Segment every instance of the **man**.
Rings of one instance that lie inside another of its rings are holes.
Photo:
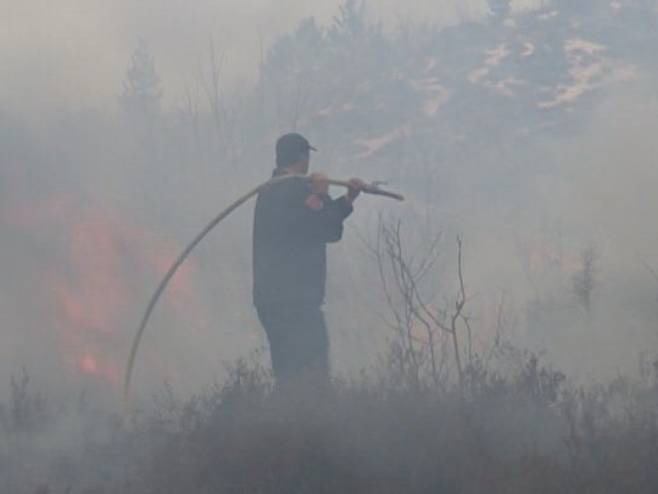
[[[326,244],[340,241],[343,231],[343,221],[353,212],[353,204],[364,184],[358,179],[351,179],[347,195],[333,200],[328,193],[328,183],[326,175],[315,173],[308,178],[293,178],[274,184],[259,194],[255,209],[253,240],[253,297],[259,318],[268,338],[274,375],[278,383],[308,373],[327,379],[329,374],[329,341],[322,306],[324,302],[326,273]],[[277,141],[275,177],[288,174],[304,175],[308,173],[311,150],[316,151],[301,134],[291,133],[283,136]]]

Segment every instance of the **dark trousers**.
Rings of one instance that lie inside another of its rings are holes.
[[[324,379],[328,378],[329,372],[329,345],[327,329],[323,312],[320,307],[312,306],[286,306],[257,307],[258,316],[268,338],[274,375],[278,383],[307,375],[312,375]]]

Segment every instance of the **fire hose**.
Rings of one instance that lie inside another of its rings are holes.
[[[124,376],[123,391],[124,404],[128,407],[131,381],[137,354],[142,337],[151,315],[159,299],[178,269],[184,262],[193,250],[210,231],[233,212],[250,199],[262,191],[277,183],[294,178],[308,180],[308,176],[291,174],[275,177],[253,189],[239,198],[220,213],[194,238],[173,263],[153,294],[145,311],[133,340]],[[378,195],[395,199],[399,201],[405,200],[402,195],[381,189],[378,183],[363,186],[361,191],[367,194]],[[328,184],[350,188],[350,182],[341,180],[328,179]]]

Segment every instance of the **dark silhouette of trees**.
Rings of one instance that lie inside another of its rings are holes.
[[[346,0],[339,8],[339,14],[334,17],[334,23],[331,32],[331,37],[355,37],[361,34],[367,29],[367,25],[365,17],[366,7],[364,0]]]
[[[123,85],[123,91],[120,97],[120,102],[123,108],[133,117],[143,117],[150,120],[159,114],[162,95],[161,80],[156,71],[155,67],[154,58],[150,53],[146,42],[140,38],[131,58],[131,65],[127,70]]]
[[[595,247],[589,247],[581,252],[581,269],[573,276],[573,287],[574,293],[579,303],[588,314],[591,310],[593,293],[597,285],[597,262],[599,258],[599,253]]]

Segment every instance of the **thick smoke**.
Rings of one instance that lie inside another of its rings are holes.
[[[278,134],[298,125],[320,148],[313,165],[334,175],[388,180],[410,197],[403,207],[362,199],[345,242],[333,249],[328,308],[335,332],[333,356],[339,373],[373,364],[391,336],[380,316],[386,312],[376,270],[366,244],[374,238],[378,214],[401,219],[411,249],[423,249],[423,239],[442,233],[441,255],[434,277],[435,300],[448,300],[454,292],[454,235],[465,238],[466,281],[473,298],[469,308],[486,341],[502,299],[521,344],[549,352],[552,360],[576,372],[592,375],[633,369],[638,350],[654,341],[655,237],[651,223],[655,118],[652,65],[622,37],[586,32],[559,6],[524,12],[530,4],[515,4],[520,15],[503,22],[486,18],[484,5],[429,9],[444,30],[415,20],[430,7],[420,4],[400,17],[394,5],[367,5],[362,18],[341,26],[338,5],[308,3],[188,6],[171,2],[155,8],[148,3],[94,7],[74,4],[51,13],[62,21],[48,24],[31,6],[12,5],[4,55],[10,69],[3,91],[3,223],[10,233],[2,257],[9,274],[3,284],[4,374],[25,366],[55,377],[59,367],[99,376],[116,388],[132,332],[151,289],[181,247],[217,211],[237,195],[267,177],[272,163],[272,143]],[[175,284],[145,341],[144,369],[153,384],[166,380],[200,386],[221,370],[221,362],[267,349],[249,303],[251,210],[244,208],[201,248]],[[158,78],[152,88],[155,105],[149,112],[125,97],[129,54],[139,46]],[[623,4],[596,11],[600,22],[634,22],[630,5]],[[331,50],[353,52],[360,64],[342,67]],[[579,290],[586,262],[590,262],[588,293]],[[21,36],[18,26],[28,24],[40,34]],[[581,358],[581,346],[591,346],[591,358]],[[45,46],[49,35],[63,41]],[[251,81],[236,90],[236,80]],[[313,14],[317,21],[298,21]]]
[[[66,111],[72,108],[97,107],[110,111],[131,51],[140,37],[147,39],[158,60],[159,69],[167,82],[166,100],[173,105],[181,98],[181,93],[199,77],[209,43],[217,43],[225,55],[225,76],[233,87],[256,77],[260,55],[278,37],[292,30],[301,19],[312,17],[323,23],[331,22],[341,1],[261,0],[240,1],[234,0],[185,2],[172,0],[134,2],[122,0],[110,3],[66,0],[54,6],[45,2],[19,2],[4,0],[0,3],[5,21],[1,34],[0,61],[5,69],[0,96],[4,108],[15,109],[23,117],[37,122],[44,111]],[[432,23],[449,24],[482,17],[486,11],[486,1],[480,0],[458,2],[421,0],[402,6],[394,0],[373,0],[368,5],[368,16],[374,22],[383,22],[393,30],[401,22],[416,22],[419,18]],[[534,5],[534,0],[513,2],[520,9]]]
[[[411,198],[404,207],[394,208],[365,199],[353,220],[354,234],[334,250],[329,315],[336,320],[335,359],[344,369],[370,364],[388,337],[372,314],[382,312],[377,277],[361,239],[372,236],[377,210],[403,219],[410,239],[423,231],[444,233],[444,251],[436,276],[444,298],[453,291],[452,238],[458,233],[466,239],[465,263],[473,310],[484,335],[501,294],[518,322],[519,338],[534,349],[549,349],[554,360],[579,372],[631,370],[636,351],[652,340],[655,235],[646,216],[652,210],[654,103],[651,68],[641,65],[642,56],[625,55],[624,39],[587,39],[584,31],[548,40],[564,51],[567,77],[535,102],[532,85],[543,83],[541,71],[514,73],[513,63],[525,63],[523,71],[533,70],[532,57],[548,57],[524,26],[527,16],[498,28],[484,23],[481,6],[471,7],[480,24],[446,28],[432,50],[432,29],[418,27],[415,43],[391,27],[394,7],[370,5],[365,22],[386,18],[389,26],[363,45],[364,58],[395,46],[415,52],[419,64],[398,70],[401,92],[382,85],[382,101],[372,100],[373,80],[388,76],[375,59],[365,72],[350,68],[343,77],[362,81],[360,100],[341,93],[341,81],[323,81],[324,73],[311,74],[309,88],[285,77],[286,37],[273,40],[311,12],[319,23],[301,25],[318,31],[332,24],[337,8],[324,5],[315,13],[307,3],[289,6],[251,5],[235,12],[238,21],[230,23],[217,13],[226,6],[113,6],[102,9],[70,7],[59,12],[64,24],[44,24],[27,5],[11,8],[11,26],[27,23],[68,41],[39,51],[43,38],[20,38],[14,29],[7,84],[3,137],[3,220],[11,231],[3,257],[12,281],[3,287],[4,347],[11,348],[4,372],[38,362],[50,370],[64,363],[98,373],[117,384],[130,332],[151,289],[177,251],[212,214],[242,190],[265,178],[271,165],[271,141],[292,125],[304,126],[321,149],[314,165],[335,174],[388,179]],[[183,381],[198,382],[218,369],[219,362],[263,347],[263,339],[249,306],[249,209],[244,210],[201,250],[181,278],[155,327],[164,328],[145,343],[154,347],[151,364],[156,381],[186,369]],[[130,51],[139,33],[160,77],[157,115],[139,119],[119,103]],[[258,69],[258,56],[238,61],[232,44],[258,40],[258,19],[271,18],[263,42],[262,79],[240,92],[230,86],[243,65]],[[486,127],[507,105],[523,112],[528,125],[505,122],[507,135]],[[451,50],[467,58],[463,78],[453,80],[433,67],[450,63]],[[550,7],[535,15],[548,34],[568,14]],[[592,269],[591,292],[579,301],[576,287],[588,254]],[[360,104],[364,113],[348,133],[338,129],[342,117]],[[526,98],[551,115],[547,118],[501,100]],[[66,25],[95,29],[94,43],[73,43],[88,31],[57,32]],[[466,104],[474,88],[492,93],[479,107]],[[478,36],[452,44],[449,32],[480,30]],[[92,66],[83,55],[89,49],[108,55]],[[438,10],[436,20],[447,24],[463,18]],[[319,48],[298,55],[304,71],[305,57],[328,56]],[[579,358],[579,347],[591,344],[592,359]],[[37,94],[34,99],[12,91],[19,87]],[[437,127],[426,117],[445,114]],[[97,363],[92,355],[100,352],[109,362]],[[297,122],[286,120],[287,115],[302,111]],[[596,98],[568,109],[594,92]],[[187,86],[180,84],[180,73],[188,75]],[[259,111],[269,128],[259,127]],[[230,26],[225,33],[211,23]],[[212,114],[215,103],[223,121]],[[303,41],[302,27],[293,34]],[[352,347],[359,361],[347,356]],[[212,87],[215,68],[219,86]]]
[[[414,481],[418,492],[434,481],[481,487],[511,476],[522,485],[558,485],[563,478],[617,487],[595,468],[613,475],[655,469],[655,366],[658,349],[658,228],[652,214],[656,211],[658,107],[657,79],[658,7],[655,2],[540,1],[400,2],[391,0],[351,1],[267,1],[19,2],[4,0],[0,52],[0,222],[3,233],[0,268],[0,489],[21,486],[24,492],[86,492],[100,485],[142,494],[163,486],[188,492],[200,483],[229,491],[247,486],[221,483],[248,477],[253,491],[272,489],[264,459],[295,472],[300,458],[320,467],[323,485],[366,485],[370,475],[392,488]],[[133,391],[138,414],[130,425],[118,418],[120,388],[131,339],[152,291],[178,253],[219,210],[271,175],[275,138],[293,129],[304,133],[317,148],[311,167],[337,178],[380,180],[408,197],[403,204],[362,196],[339,244],[330,247],[327,304],[333,373],[340,379],[335,396],[300,393],[290,400],[271,392],[267,341],[251,306],[251,205],[236,211],[195,252],[173,282],[149,324],[137,361]],[[419,285],[413,313],[396,277],[396,257],[386,250],[396,239]],[[464,366],[460,383],[451,344],[450,319],[464,294],[462,318],[456,318]],[[611,381],[610,387],[578,389],[571,385]],[[438,335],[437,355],[428,353],[428,334]],[[328,457],[309,456],[307,439]],[[178,400],[211,388],[183,406]],[[651,475],[627,475],[651,483]],[[354,464],[340,463],[348,451]]]

